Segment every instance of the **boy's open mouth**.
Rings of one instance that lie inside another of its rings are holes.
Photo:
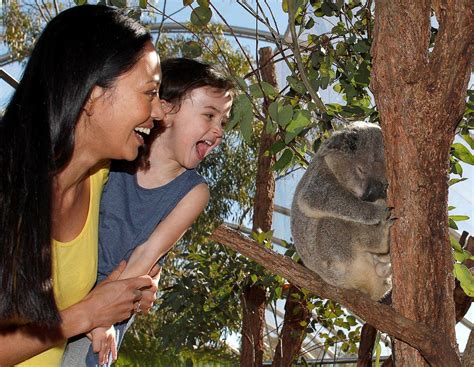
[[[205,158],[206,156],[210,151],[211,150],[214,143],[209,140],[201,140],[196,143],[196,149],[198,157],[201,160]]]

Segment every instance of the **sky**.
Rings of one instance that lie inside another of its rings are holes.
[[[461,214],[470,216],[470,220],[458,223],[460,230],[465,230],[474,235],[474,167],[463,164],[464,175],[468,180],[455,185],[449,191],[449,203],[457,208],[449,214]],[[243,8],[236,4],[235,0],[219,0],[219,10],[226,18],[230,25],[255,29],[255,20]],[[277,189],[275,197],[275,204],[285,207],[290,208],[294,190],[299,179],[303,172],[299,170],[282,179],[277,181]],[[182,0],[167,0],[166,5],[166,14],[176,13],[171,17],[181,23],[189,20],[191,10],[187,7],[182,11]],[[291,240],[289,228],[289,218],[280,214],[274,214],[274,220],[275,236],[287,240]],[[266,2],[272,10],[281,34],[285,32],[287,21],[287,15],[282,11],[281,0],[267,0]],[[0,109],[4,108],[10,97],[13,89],[0,78]],[[21,76],[23,66],[17,63],[12,63],[3,67],[4,70],[18,80]],[[458,338],[462,350],[467,340],[467,329],[458,325]],[[255,41],[244,39],[240,41],[252,52],[255,53],[256,45]],[[283,68],[277,68],[280,80],[284,80],[286,73]],[[325,97],[330,99],[338,98],[335,92],[329,91]],[[166,2],[154,0],[160,10]],[[7,51],[4,46],[0,46],[0,55]],[[254,8],[256,2],[251,0],[246,2]],[[474,319],[474,313],[471,309],[469,319]],[[219,17],[214,14],[213,21],[220,21]],[[258,47],[269,45],[263,42],[259,42]],[[265,2],[261,1],[262,6],[266,9]],[[471,78],[471,86],[474,81]],[[267,31],[264,27],[260,29]]]

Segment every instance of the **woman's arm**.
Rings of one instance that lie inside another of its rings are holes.
[[[171,212],[156,228],[147,241],[140,245],[134,250],[125,270],[120,277],[121,279],[138,276],[149,273],[159,258],[168,252],[171,248],[183,235],[192,224],[207,205],[209,198],[209,190],[207,185],[203,183],[193,188],[178,204]]]
[[[99,326],[107,326],[123,320],[129,317],[133,311],[135,302],[141,298],[141,288],[148,288],[155,293],[157,289],[148,275],[124,280],[117,280],[125,268],[124,262],[103,282],[95,288],[80,302],[60,312],[62,323],[58,328],[48,328],[30,324],[12,328],[0,328],[0,366],[9,366],[23,361],[59,344],[68,338],[88,331]]]

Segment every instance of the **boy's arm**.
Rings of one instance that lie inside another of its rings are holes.
[[[207,205],[209,198],[209,190],[207,185],[203,183],[193,188],[178,204],[171,212],[156,228],[147,241],[140,245],[134,250],[125,270],[120,277],[125,278],[133,277],[148,274],[159,258],[169,251],[174,244],[178,241],[192,224]]]

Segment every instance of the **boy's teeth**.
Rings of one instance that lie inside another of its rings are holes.
[[[150,134],[150,128],[140,127],[136,127],[134,130],[142,133],[148,135]]]
[[[205,143],[210,146],[212,145],[212,142],[208,140],[204,140]]]

